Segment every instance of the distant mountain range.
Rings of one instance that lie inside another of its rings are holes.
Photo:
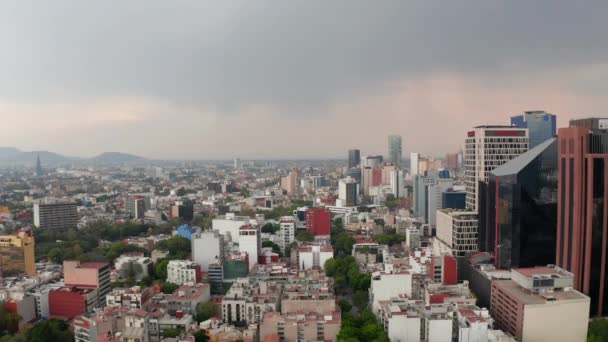
[[[135,155],[117,152],[106,152],[91,158],[87,158],[71,157],[47,151],[22,151],[12,147],[0,147],[0,165],[35,165],[38,155],[43,166],[50,165],[85,164],[105,165],[120,164],[132,164],[146,162],[147,159]]]

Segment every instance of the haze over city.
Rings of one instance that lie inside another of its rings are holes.
[[[608,342],[608,1],[525,1],[211,0],[62,0],[50,1],[8,0],[0,5],[0,342]]]
[[[387,133],[403,135],[404,151],[417,151],[438,156],[462,146],[462,134],[474,124],[505,123],[502,117],[538,109],[559,114],[559,125],[566,125],[569,119],[603,112],[607,106],[608,50],[605,42],[607,2],[538,1],[532,2],[443,1],[405,2],[333,1],[325,4],[313,1],[270,2],[266,1],[144,1],[125,2],[13,1],[0,4],[0,35],[3,46],[0,56],[0,115],[5,128],[0,136],[0,146],[13,146],[25,150],[47,150],[73,156],[89,157],[105,151],[121,151],[155,159],[274,158],[342,158],[344,150],[356,146],[370,153],[384,153]]]

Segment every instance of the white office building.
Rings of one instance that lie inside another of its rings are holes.
[[[527,128],[520,128],[508,126],[479,126],[468,132],[465,142],[465,153],[464,157],[466,194],[466,207],[472,210],[477,210],[478,206],[478,193],[480,181],[487,182],[491,171],[520,155],[524,153],[528,150],[529,142],[529,134]]]
[[[419,157],[419,153],[415,152],[412,152],[410,156],[410,173],[412,177],[418,175],[419,163],[418,165]]]
[[[450,209],[441,209],[436,211],[437,215],[437,221],[436,238],[451,251],[453,256],[458,257],[463,257],[472,252],[476,252],[478,249],[478,214],[475,212]]]
[[[428,205],[428,219],[427,223],[433,228],[436,227],[436,211],[443,208],[442,203],[442,193],[453,187],[453,182],[448,179],[438,179],[436,184],[429,185],[428,190]]]
[[[187,260],[170,260],[167,266],[167,281],[179,285],[194,284],[201,280],[201,270],[200,265],[194,262]]]
[[[261,241],[259,228],[255,226],[251,225],[245,225],[240,228],[239,233],[240,234],[239,241],[239,252],[247,253],[249,260],[249,271],[258,263],[258,258],[260,254],[261,246]]]
[[[221,234],[227,237],[229,236],[232,242],[239,243],[239,230],[242,226],[250,224],[251,219],[247,216],[237,216],[233,213],[227,213],[226,215],[217,217],[212,220],[212,229],[217,231]]]
[[[282,216],[279,222],[280,227],[279,234],[279,246],[282,252],[285,253],[286,248],[290,246],[290,245],[295,239],[295,234],[296,226],[294,217],[290,216]]]
[[[192,255],[192,260],[200,265],[202,271],[207,272],[210,264],[217,262],[223,263],[224,259],[224,237],[217,231],[213,230],[211,231],[197,232],[192,235],[191,243]]]
[[[326,261],[333,258],[333,249],[331,245],[325,245],[323,246],[305,246],[301,247],[298,251],[298,264],[300,270],[306,270],[316,268],[323,270]]]
[[[336,202],[336,207],[353,207],[359,205],[359,190],[360,192],[359,183],[355,179],[349,176],[349,177],[340,180],[338,186],[338,198]]]

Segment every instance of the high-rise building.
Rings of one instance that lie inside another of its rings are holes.
[[[392,170],[390,173],[390,182],[391,190],[395,198],[402,198],[406,196],[405,192],[404,177],[404,171],[400,170]]]
[[[530,149],[540,144],[556,135],[556,115],[547,113],[544,111],[525,111],[523,114],[511,117],[511,125],[516,127],[529,129],[529,144]]]
[[[412,152],[410,156],[410,175],[411,173],[412,177],[418,175],[419,165],[418,161],[419,159],[419,153],[415,152]]]
[[[244,225],[250,224],[251,220],[249,216],[238,216],[233,213],[226,213],[226,215],[218,216],[212,220],[212,229],[218,231],[222,235],[226,237],[225,240],[229,239],[234,242],[239,243],[239,229]]]
[[[295,239],[295,235],[296,225],[295,220],[293,216],[282,216],[279,221],[279,228],[280,226],[279,235],[280,239],[279,242],[279,246],[282,252],[285,253],[286,249],[293,243]]]
[[[356,180],[357,183],[361,184],[362,182],[362,168],[358,167],[357,168],[353,168],[346,170],[346,172],[344,174],[345,178],[350,177],[351,177]]]
[[[451,251],[452,255],[456,257],[464,257],[478,250],[478,216],[476,212],[466,211],[461,211],[450,209],[441,209],[437,211],[437,223],[436,238]]]
[[[425,176],[419,175],[415,176],[413,182],[413,186],[414,216],[421,218],[428,218],[428,188],[438,182],[438,177],[433,174]]]
[[[372,156],[366,156],[363,158],[362,167],[366,167],[375,168],[380,166],[383,162],[383,156],[381,155],[376,155]]]
[[[291,170],[287,176],[281,178],[281,187],[288,195],[292,195],[296,193],[298,189],[298,184],[299,174],[298,170],[294,168],[294,169]]]
[[[487,182],[491,171],[528,150],[528,129],[508,126],[477,126],[473,130],[468,132],[465,144],[465,182],[467,194],[466,200],[468,209],[477,210],[479,201],[478,196],[479,182]]]
[[[466,209],[466,192],[452,188],[447,190],[442,193],[442,203],[441,208],[460,209]]]
[[[453,171],[458,169],[458,153],[448,153],[446,156],[446,161],[447,165],[446,165],[448,169]]]
[[[34,206],[34,225],[39,228],[48,229],[61,229],[76,228],[78,224],[78,220],[77,203],[36,203]]]
[[[36,166],[36,176],[41,176],[43,175],[43,171],[41,163],[40,157],[41,156],[37,155]]]
[[[200,265],[203,272],[208,272],[210,264],[218,262],[220,265],[224,260],[224,236],[216,230],[212,230],[210,231],[198,232],[193,234],[191,239],[192,261],[193,261]]]
[[[331,223],[331,216],[329,211],[323,208],[315,207],[316,208],[311,208],[306,211],[306,224],[307,230],[315,236],[320,235],[330,235]]]
[[[240,234],[239,241],[239,252],[243,252],[247,253],[249,260],[249,271],[257,264],[259,255],[260,255],[261,245],[260,231],[258,227],[251,225],[245,225],[240,228],[239,233]]]
[[[527,268],[515,268],[511,270],[511,280],[493,280],[491,287],[491,317],[495,319],[495,327],[500,329],[516,337],[518,341],[586,341],[589,321],[588,316],[590,302],[589,297],[573,289],[573,274],[551,264],[550,266]]]
[[[608,119],[591,118],[570,121],[570,127],[558,129],[558,199],[556,264],[575,275],[574,284],[575,288],[591,297],[591,315],[603,316],[608,315],[608,280],[606,255],[608,236],[607,210],[608,196],[607,184],[608,140]]]
[[[348,168],[354,168],[360,165],[360,150],[356,149],[352,149],[348,151]]]
[[[132,219],[143,219],[145,211],[150,208],[150,200],[148,197],[140,196],[134,196],[126,199],[125,202],[125,210],[128,216]]]
[[[359,205],[359,185],[356,180],[350,177],[348,177],[339,181],[338,190],[338,199],[336,203],[338,207],[353,207]]]
[[[240,169],[242,167],[240,158],[234,158],[234,169]]]
[[[449,189],[453,187],[454,183],[450,180],[446,179],[438,179],[437,183],[430,185],[427,189],[428,193],[427,194],[427,208],[428,208],[425,220],[432,228],[436,227],[436,214],[437,210],[443,208],[442,203],[442,194]]]
[[[105,303],[105,297],[111,291],[110,282],[110,264],[103,262],[80,263],[79,261],[69,261],[67,260],[63,262],[64,280],[66,287],[74,287],[90,289],[96,289],[98,303]]]
[[[400,167],[402,163],[402,139],[400,135],[388,135],[388,151],[389,161],[398,167]]]
[[[170,207],[170,218],[178,218],[185,221],[192,221],[194,214],[194,205],[193,201],[188,199],[181,201],[176,201],[175,204]]]
[[[491,172],[488,186],[484,188],[487,193],[484,201],[480,202],[480,222],[479,233],[480,251],[493,253],[496,267],[506,269],[551,264],[555,263],[555,253],[557,218],[557,138],[550,138],[534,148],[497,168]]]
[[[20,274],[25,273],[31,276],[36,276],[35,259],[35,244],[33,235],[31,230],[27,229],[23,229],[12,235],[0,235],[0,276],[8,276],[12,274]]]

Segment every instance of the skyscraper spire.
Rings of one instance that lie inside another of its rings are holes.
[[[43,174],[42,165],[41,167],[41,162],[39,154],[37,155],[36,170],[36,175],[38,176],[42,176]]]

